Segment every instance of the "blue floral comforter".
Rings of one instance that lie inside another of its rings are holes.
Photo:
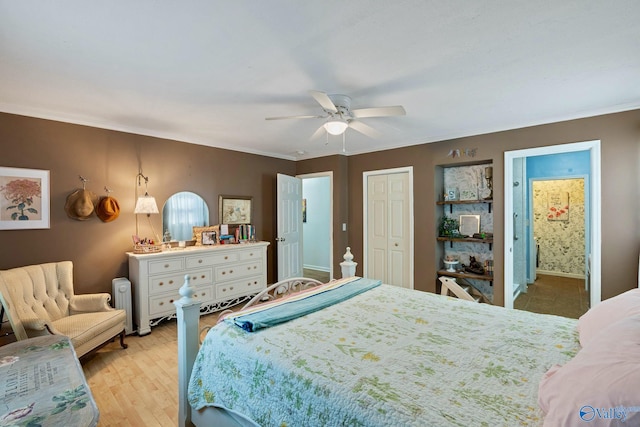
[[[550,366],[567,362],[579,349],[575,319],[510,310],[386,285],[382,285],[343,302],[277,326],[251,333],[226,322],[220,323],[209,332],[196,359],[189,387],[189,401],[195,409],[210,405],[226,408],[246,415],[261,426],[467,426],[491,426],[542,425],[542,414],[537,405],[538,383]]]

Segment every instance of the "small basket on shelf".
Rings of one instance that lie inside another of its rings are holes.
[[[157,253],[162,251],[162,245],[148,244],[134,244],[134,248],[133,252],[136,254],[144,254]]]

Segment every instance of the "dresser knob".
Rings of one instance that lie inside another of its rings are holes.
[[[251,266],[248,266],[247,269],[250,270],[251,270]]]
[[[232,274],[233,272],[233,270],[230,270],[229,273]]]
[[[165,284],[163,282],[159,282],[159,286],[163,286]]]
[[[203,280],[205,277],[204,273],[201,277]]]
[[[230,290],[233,290],[235,288],[231,287],[230,286]]]
[[[171,298],[170,303],[173,303],[174,301],[174,299],[172,299]]]
[[[160,302],[159,304],[160,306],[164,305],[164,302]]]
[[[173,284],[174,282],[175,281],[171,280],[170,279],[169,284]]]
[[[223,270],[222,275],[225,275],[226,273],[226,271],[224,271]]]
[[[203,261],[202,259],[199,259],[198,262],[199,263],[201,264]]]
[[[196,281],[194,280],[197,280],[197,276],[193,276],[192,279],[192,280]]]
[[[169,268],[169,264],[165,264],[164,267],[165,268]]]
[[[227,260],[228,258],[228,256],[225,256],[224,259]]]

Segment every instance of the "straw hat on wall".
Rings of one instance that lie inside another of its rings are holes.
[[[70,218],[82,221],[90,218],[98,201],[98,197],[94,193],[89,190],[83,189],[78,189],[67,196],[65,207],[65,211]]]

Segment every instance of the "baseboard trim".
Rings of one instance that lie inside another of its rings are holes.
[[[572,273],[568,273],[542,270],[539,269],[535,272],[540,275],[545,275],[570,278],[585,280],[587,276]]]
[[[330,267],[328,267],[309,265],[303,264],[303,268],[308,269],[320,271],[328,273],[330,273]]]

